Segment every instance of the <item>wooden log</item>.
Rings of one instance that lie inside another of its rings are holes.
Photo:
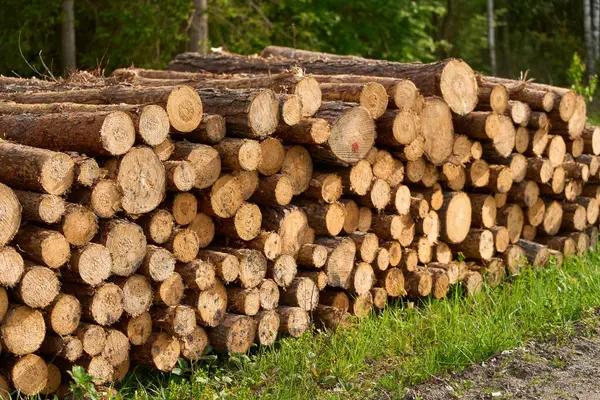
[[[248,201],[253,194],[254,194],[258,187],[259,183],[259,176],[258,171],[234,170],[236,171],[232,171],[232,175],[239,181],[242,191],[242,197],[244,201]]]
[[[359,83],[363,84],[371,82],[375,82],[384,86],[390,99],[388,107],[393,108],[397,108],[403,111],[421,112],[423,105],[423,98],[416,86],[410,79],[398,79],[386,77],[355,75],[311,75],[320,83]]]
[[[234,217],[232,218],[218,220],[216,227],[217,234],[218,233],[225,236],[247,241],[255,238],[259,234],[262,220],[262,214],[259,207],[255,204],[244,202],[236,212]]]
[[[287,206],[285,207],[264,207],[261,209],[263,216],[263,220],[262,227],[267,230],[277,232],[281,238],[281,250],[282,254],[295,255],[304,243],[304,234],[308,225],[307,216],[300,208]]]
[[[586,121],[587,108],[585,100],[583,96],[577,94],[575,102],[575,108],[570,118],[566,122],[562,115],[559,117],[556,112],[551,113],[551,123],[554,129],[565,131],[571,139],[575,139],[580,138],[585,127]]]
[[[294,279],[287,289],[280,292],[280,303],[284,305],[295,307],[299,307],[304,310],[309,311],[313,310],[318,303],[319,295],[319,290],[313,280],[305,277],[300,277]]]
[[[204,291],[187,293],[189,294],[184,301],[195,309],[198,323],[204,326],[211,327],[218,326],[222,321],[227,309],[227,290],[220,280],[215,280],[215,284],[210,288]]]
[[[546,213],[546,205],[542,199],[538,199],[531,207],[527,208],[527,222],[532,226],[536,227],[540,225],[544,220],[544,216]]]
[[[268,346],[274,344],[278,334],[280,323],[280,318],[278,313],[274,310],[267,310],[259,312],[254,318],[257,326],[255,340],[259,345]]]
[[[0,285],[10,288],[18,284],[21,279],[24,272],[24,261],[20,254],[12,247],[8,246],[0,247]]]
[[[165,169],[161,161],[149,147],[135,147],[129,151],[126,155],[119,159],[117,163],[118,172],[115,179],[119,183],[122,193],[122,207],[128,213],[134,215],[145,213],[153,210],[161,203],[165,196],[166,190],[166,176]]]
[[[307,311],[299,307],[292,307],[280,306],[277,310],[280,320],[279,333],[286,334],[296,338],[300,336],[309,329],[310,321]]]
[[[584,152],[589,154],[600,155],[600,128],[586,124],[582,134],[582,138],[584,139]]]
[[[547,246],[549,250],[554,250],[559,251],[566,257],[571,257],[577,253],[577,243],[573,237],[567,236],[538,236],[535,241],[546,246]]]
[[[0,128],[3,133],[3,139],[24,145],[58,151],[73,151],[81,153],[96,155],[123,155],[133,146],[135,139],[135,128],[131,118],[127,113],[121,111],[105,112],[68,112],[42,115],[36,114],[6,115],[0,116]]]
[[[145,344],[149,339],[152,333],[153,321],[150,312],[144,312],[137,316],[123,319],[116,324],[117,328],[124,333],[125,333],[128,338],[131,345],[138,346]]]
[[[164,332],[160,333],[154,334],[146,344],[135,347],[131,353],[131,358],[135,361],[142,363],[146,363],[151,365],[160,371],[170,372],[175,366],[180,355],[181,347],[178,339]]]
[[[112,272],[114,275],[127,276],[135,272],[142,262],[144,258],[147,244],[145,235],[141,227],[131,222],[119,219],[112,219],[101,222],[99,233],[99,243],[104,245],[109,251],[113,259]],[[123,242],[124,236],[130,239]]]
[[[286,148],[286,152],[281,169],[281,174],[286,175],[292,180],[293,192],[294,195],[298,195],[307,189],[311,180],[313,172],[313,168],[311,156],[305,148],[301,146],[293,146]]]
[[[199,126],[190,132],[183,132],[183,137],[188,141],[196,143],[209,144],[213,144],[217,143],[225,137],[226,133],[226,124],[225,119],[221,115],[213,114],[203,114],[202,119]],[[181,134],[182,132],[173,131],[172,134]]]
[[[184,296],[185,286],[182,278],[179,274],[174,272],[170,277],[156,285],[155,292],[154,305],[173,306],[179,304]]]
[[[538,183],[544,184],[549,182],[553,176],[554,168],[549,160],[541,158],[528,158],[528,165],[526,177],[531,180]]]
[[[284,206],[290,203],[294,194],[294,185],[292,179],[287,175],[279,174],[275,174],[265,177],[259,178],[258,187],[250,199],[250,200],[262,205]]]
[[[331,135],[331,128],[328,120],[321,118],[304,118],[296,124],[291,126],[286,124],[279,124],[273,136],[286,142],[286,143],[309,144],[323,144],[327,142]]]
[[[69,244],[63,235],[56,231],[46,229],[32,225],[27,225],[20,228],[13,242],[23,252],[27,254],[28,258],[54,269],[59,268],[65,264],[69,259],[71,254]]]
[[[498,210],[497,215],[497,224],[502,226],[506,226],[509,232],[509,236],[511,243],[516,243],[519,239],[521,235],[522,230],[524,223],[524,215],[523,211],[519,205],[513,204],[508,204]]]
[[[262,157],[262,153],[260,143],[254,140],[241,139],[235,138],[226,138],[212,146],[219,152],[223,169],[228,170],[243,170],[252,171],[257,169]]]
[[[529,124],[529,122],[531,115],[531,111],[530,107],[526,103],[515,100],[509,100],[507,108],[507,113],[511,118],[515,124],[525,127]]]
[[[418,256],[417,251],[409,248],[404,248],[402,257],[401,262],[398,267],[405,271],[412,271],[416,269],[418,262]]]
[[[274,262],[269,262],[267,265],[267,277],[272,279],[276,282],[278,286],[285,288],[291,285],[296,276],[297,272],[297,265],[293,257],[289,255],[284,255],[279,256]]]
[[[315,268],[319,269],[324,266],[327,260],[328,256],[328,252],[326,247],[316,244],[304,244],[300,249],[297,255],[296,261],[299,266]]]
[[[598,217],[600,212],[600,205],[598,201],[594,198],[584,197],[579,197],[576,199],[576,203],[586,208],[587,224],[594,225],[598,221]]]
[[[406,177],[409,182],[415,183],[421,181],[424,176],[427,164],[423,157],[419,157],[414,160],[409,160],[406,164]]]
[[[427,270],[434,274],[439,270],[444,272],[448,279],[448,284],[454,284],[459,281],[460,269],[461,267],[458,262],[450,261],[445,263],[439,262],[431,263],[427,264]]]
[[[279,303],[280,295],[280,291],[278,286],[274,280],[270,279],[266,279],[259,285],[260,305],[261,309],[266,310],[274,310],[278,307]]]
[[[342,101],[356,103],[360,104],[368,110],[374,120],[378,118],[386,111],[388,104],[388,97],[386,89],[380,84],[376,82],[369,82],[367,83],[320,83],[320,87],[323,100],[328,101]]]
[[[248,241],[243,241],[239,240],[235,241],[228,241],[228,245],[231,247],[240,248],[247,248],[257,250],[263,253],[268,260],[272,261],[278,258],[281,254],[281,240],[279,235],[275,232],[261,231],[255,238]]]
[[[523,127],[519,127],[516,131],[515,140],[515,151],[521,154],[526,153],[528,148],[529,148],[531,139],[528,129]]]
[[[339,310],[346,312],[349,310],[350,303],[350,299],[347,293],[343,291],[328,290],[321,292],[319,298],[320,304],[338,309]]]
[[[348,195],[352,194],[361,195],[367,194],[373,178],[372,166],[365,160],[361,160],[355,165],[336,172],[341,176],[344,194]]]
[[[512,203],[516,203],[524,206],[529,207],[533,206],[539,198],[539,188],[538,184],[534,181],[530,180],[525,180],[518,183],[513,184],[510,191],[507,194],[509,199]]]
[[[546,210],[543,223],[542,224],[543,231],[547,234],[551,236],[557,234],[561,226],[563,217],[563,212],[561,204],[555,201],[546,201]]]
[[[112,218],[117,212],[122,211],[122,203],[123,193],[121,187],[117,181],[113,179],[101,179],[92,186],[87,188],[79,188],[70,194],[69,200],[79,204],[88,208],[101,218]]]
[[[221,172],[221,160],[218,152],[210,146],[199,144],[184,142],[174,142],[174,147],[171,159],[181,161],[187,161],[191,163],[195,170],[196,176],[194,187],[198,189],[204,189],[209,187],[217,181]]]
[[[347,234],[354,233],[358,228],[360,220],[360,210],[358,206],[354,200],[344,199],[340,199],[340,203],[344,205],[346,214],[344,219],[343,232]]]
[[[186,359],[191,361],[195,361],[202,357],[205,353],[209,344],[208,336],[205,330],[200,326],[196,326],[193,331],[189,334],[179,339],[180,341],[181,355]]]
[[[357,230],[360,232],[367,232],[370,230],[372,222],[372,217],[373,213],[370,208],[364,207],[360,207],[359,210],[359,214]]]
[[[228,132],[233,136],[259,139],[268,136],[274,132],[279,121],[279,102],[274,92],[269,89],[206,89],[197,90],[203,102],[204,109],[207,113],[220,115],[225,118]]]
[[[440,174],[440,181],[444,182],[446,187],[450,190],[459,191],[463,189],[466,183],[467,177],[466,168],[462,165],[455,165],[451,163],[444,163],[442,170],[442,174]]]
[[[496,251],[500,253],[504,252],[510,243],[510,233],[507,227],[503,226],[494,226],[490,228],[490,232],[491,231],[494,237],[494,244]]]
[[[432,288],[431,293],[434,298],[439,299],[445,298],[449,290],[449,279],[447,274],[444,270],[438,269],[432,270],[428,269],[426,270],[431,273],[432,279]]]
[[[81,341],[84,352],[89,356],[93,357],[100,354],[105,347],[106,339],[106,333],[104,328],[98,325],[83,323],[85,324],[81,324],[77,330],[77,338]]]
[[[28,265],[24,271],[21,279],[14,292],[18,299],[24,304],[32,308],[44,308],[50,305],[59,294],[60,284],[58,277],[55,272],[48,268],[35,265]]]
[[[455,192],[444,193],[444,205],[439,209],[438,213],[441,223],[441,238],[448,243],[460,243],[467,236],[471,223],[471,203],[467,194]]]
[[[167,242],[172,235],[174,224],[174,217],[169,211],[162,209],[157,209],[150,213],[141,216],[137,221],[143,229],[145,235],[149,241],[158,244],[163,244]]]
[[[430,272],[423,270],[417,270],[413,271],[404,273],[405,281],[405,288],[408,298],[414,298],[423,297],[429,295],[432,289],[432,275]]]
[[[57,223],[61,218],[65,211],[65,204],[62,198],[56,195],[44,194],[18,190],[13,191],[22,207],[22,216],[23,220],[31,221],[49,224]],[[19,210],[9,203],[15,199],[7,194],[5,200],[7,207]],[[7,218],[7,226],[15,223]],[[11,212],[13,220],[19,214],[13,214],[15,211]]]
[[[240,270],[240,262],[236,256],[228,253],[212,250],[200,250],[197,256],[199,260],[204,261],[214,266],[215,271],[215,275],[227,283],[233,282],[238,278]]]
[[[115,279],[114,283],[118,285],[122,290],[123,294],[123,310],[129,315],[135,317],[149,310],[152,304],[154,296],[153,290],[149,279],[142,275],[135,274],[125,278],[125,277]]]
[[[232,218],[243,202],[241,185],[237,179],[231,175],[222,175],[212,186],[209,193],[205,193],[199,200],[199,204],[200,210],[209,215],[224,218]]]
[[[465,239],[458,245],[453,245],[452,248],[454,252],[462,252],[465,257],[480,260],[488,260],[492,258],[495,252],[494,236],[491,231],[484,229],[471,229]]]
[[[192,164],[186,161],[168,161],[164,163],[166,174],[166,180],[167,190],[185,192],[191,190],[196,180],[195,170]]]
[[[473,139],[484,140],[493,139],[498,133],[501,127],[499,114],[491,112],[486,112],[476,111],[463,115],[459,115],[453,118],[454,129],[457,133],[465,135]]]
[[[345,311],[340,310],[333,307],[319,305],[313,312],[313,318],[315,324],[318,329],[328,329],[335,330],[339,328],[342,328],[351,326],[351,315]]]
[[[92,288],[87,286],[69,283],[63,283],[62,290],[66,293],[70,294],[76,297],[80,300],[82,308],[82,315],[85,320],[92,321],[100,325],[109,326],[117,322],[123,313],[124,309],[123,296],[123,290],[117,285],[113,283],[105,283],[95,288]]]
[[[445,243],[444,242],[440,242],[435,245],[435,258],[436,262],[443,263],[449,263],[452,259],[452,251],[450,247]]]
[[[180,337],[191,334],[196,327],[196,318],[194,310],[190,307],[182,305],[165,308],[153,308],[150,313],[153,325],[155,325],[171,335]]]
[[[28,396],[36,395],[44,389],[48,381],[48,367],[45,361],[40,357],[34,354],[29,354],[24,357],[14,360],[9,367],[9,373],[11,384],[18,392]]]
[[[73,296],[60,293],[46,310],[45,318],[47,327],[57,334],[62,336],[66,335],[70,335],[74,333],[79,325],[81,314],[81,303]]]
[[[469,193],[468,195],[472,206],[471,211],[471,216],[472,226],[477,227],[489,228],[495,225],[497,209],[494,197],[489,195]]]
[[[83,246],[89,243],[96,234],[98,230],[98,220],[96,215],[88,208],[78,204],[66,203],[65,211],[62,222],[59,226],[60,231],[68,242],[75,246]]]
[[[308,187],[303,193],[303,196],[318,200],[321,200],[327,203],[331,204],[337,201],[342,194],[343,189],[342,186],[342,180],[339,175],[326,173],[314,172]]]
[[[156,282],[161,282],[169,278],[175,269],[176,260],[173,254],[164,248],[152,245],[147,245],[146,253],[138,272]]]
[[[239,273],[237,281],[243,288],[253,288],[259,285],[265,277],[267,272],[267,261],[264,255],[260,251],[249,249],[226,249],[227,252],[236,256],[239,262]]]
[[[0,327],[0,333],[3,345],[3,349],[15,355],[20,356],[28,354],[38,350],[42,343],[46,334],[46,328],[43,316],[41,312],[24,305],[12,305],[7,311]]]
[[[296,277],[301,278],[307,278],[313,281],[319,291],[324,290],[327,285],[328,280],[325,272],[321,271],[299,270],[296,275]]]
[[[74,180],[74,164],[69,155],[8,142],[0,141],[0,179],[3,183],[12,187],[57,195],[61,195],[68,191]],[[6,198],[7,194],[3,194],[4,202],[10,204]],[[25,164],[28,168],[22,168]]]
[[[585,207],[578,204],[566,203],[562,205],[563,215],[561,226],[561,229],[568,231],[581,231],[586,228],[587,222],[587,212]]]
[[[501,84],[496,84],[488,82],[482,77],[478,75],[477,79],[478,83],[478,102],[477,107],[480,108],[490,109],[495,112],[501,114],[506,110],[509,98],[509,92],[505,86]]]
[[[545,267],[549,260],[549,253],[547,247],[538,243],[521,239],[517,243],[518,246],[523,249],[526,258],[530,265],[537,267]]]
[[[474,271],[467,271],[467,272],[463,280],[461,281],[463,290],[467,296],[473,296],[480,292],[482,288],[483,284],[483,280],[481,276],[478,272]]]
[[[372,233],[355,233],[348,236],[352,239],[356,246],[356,248],[362,260],[367,263],[372,263],[375,259],[379,245],[379,241],[378,236]]]
[[[64,358],[69,361],[73,362],[80,358],[83,352],[83,346],[81,341],[77,337],[71,336],[60,336],[48,335],[45,339],[38,351],[42,354]]]
[[[389,110],[377,119],[376,124],[378,135],[376,142],[379,146],[383,146],[400,149],[402,145],[408,145],[414,141],[421,132],[421,122],[420,113],[407,110],[403,111],[397,110]]]
[[[413,240],[415,232],[415,222],[410,214],[401,215],[379,214],[374,216],[373,223],[372,232],[376,234],[380,239],[387,240],[397,240],[402,246],[408,246]]]
[[[144,88],[118,85],[111,85],[103,88],[80,89],[67,91],[39,91],[25,96],[20,93],[8,94],[3,97],[21,103],[31,104],[42,103],[53,103],[116,104],[122,103],[131,104],[142,104],[157,103],[165,106],[171,126],[176,130],[182,132],[189,132],[197,128],[202,117],[202,102],[194,89],[188,86],[167,87],[148,87]]]
[[[332,287],[340,287],[345,289],[349,288],[356,250],[354,242],[348,238],[318,238],[316,243],[325,247],[328,253],[328,258],[324,268],[328,278],[328,285]]]
[[[216,351],[232,353],[246,353],[254,341],[256,332],[256,323],[253,318],[246,316],[231,314],[226,314],[221,323],[215,328],[209,329],[208,334],[211,345]]]
[[[278,94],[277,97],[279,101],[279,112],[280,124],[284,124],[293,126],[299,122],[302,118],[302,104],[299,96],[292,94]]]
[[[364,318],[369,315],[373,308],[373,299],[371,293],[367,291],[367,293],[357,296],[351,299],[350,309],[352,314],[360,319]]]
[[[490,171],[488,163],[484,160],[476,160],[468,166],[467,183],[470,186],[477,188],[483,187],[487,187],[489,182],[490,176]]]

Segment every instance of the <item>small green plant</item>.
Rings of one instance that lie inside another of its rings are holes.
[[[591,76],[586,85],[585,79],[586,65],[581,59],[578,53],[574,53],[571,64],[568,71],[568,75],[571,82],[571,88],[579,94],[585,97],[588,102],[592,102],[598,82],[598,76],[596,75]]]
[[[89,375],[83,367],[79,366],[74,366],[71,371],[68,372],[72,379],[70,385],[70,389],[74,396],[79,399],[83,399],[85,398],[95,400],[99,400],[100,398],[97,392],[93,382],[93,378]]]

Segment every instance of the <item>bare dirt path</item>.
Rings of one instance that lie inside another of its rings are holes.
[[[590,336],[579,333],[562,340],[556,339],[551,342],[533,342],[523,348],[508,351],[479,365],[471,367],[458,374],[444,376],[413,388],[405,397],[406,400],[478,399],[531,399],[556,400],[561,399],[600,400],[600,338],[596,329],[596,334]]]

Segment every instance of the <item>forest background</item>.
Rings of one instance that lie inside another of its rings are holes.
[[[11,76],[60,76],[74,68],[89,69],[108,75],[114,68],[132,65],[148,68],[164,68],[175,54],[188,50],[206,52],[215,47],[243,54],[252,54],[271,44],[335,53],[408,62],[417,61],[427,62],[448,57],[463,58],[477,71],[504,77],[519,78],[523,74],[540,82],[564,86],[574,85],[592,101],[595,84],[596,61],[600,61],[600,0],[299,0],[0,0],[0,74]]]

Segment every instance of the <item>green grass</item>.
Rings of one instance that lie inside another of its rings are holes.
[[[151,399],[273,398],[280,399],[313,398],[359,398],[380,397],[383,390],[391,398],[401,398],[406,387],[428,380],[432,376],[449,371],[455,371],[484,360],[503,350],[518,347],[528,340],[572,333],[574,322],[594,306],[600,305],[600,254],[595,252],[568,260],[560,269],[553,267],[542,270],[528,270],[495,289],[486,288],[474,298],[466,298],[456,289],[445,302],[427,299],[414,306],[402,301],[394,301],[383,312],[369,316],[350,328],[335,332],[309,333],[298,339],[284,338],[272,348],[256,348],[251,355],[232,356],[226,359],[209,356],[193,365],[183,364],[171,374],[157,374],[138,367],[128,376],[119,389],[124,398]]]

